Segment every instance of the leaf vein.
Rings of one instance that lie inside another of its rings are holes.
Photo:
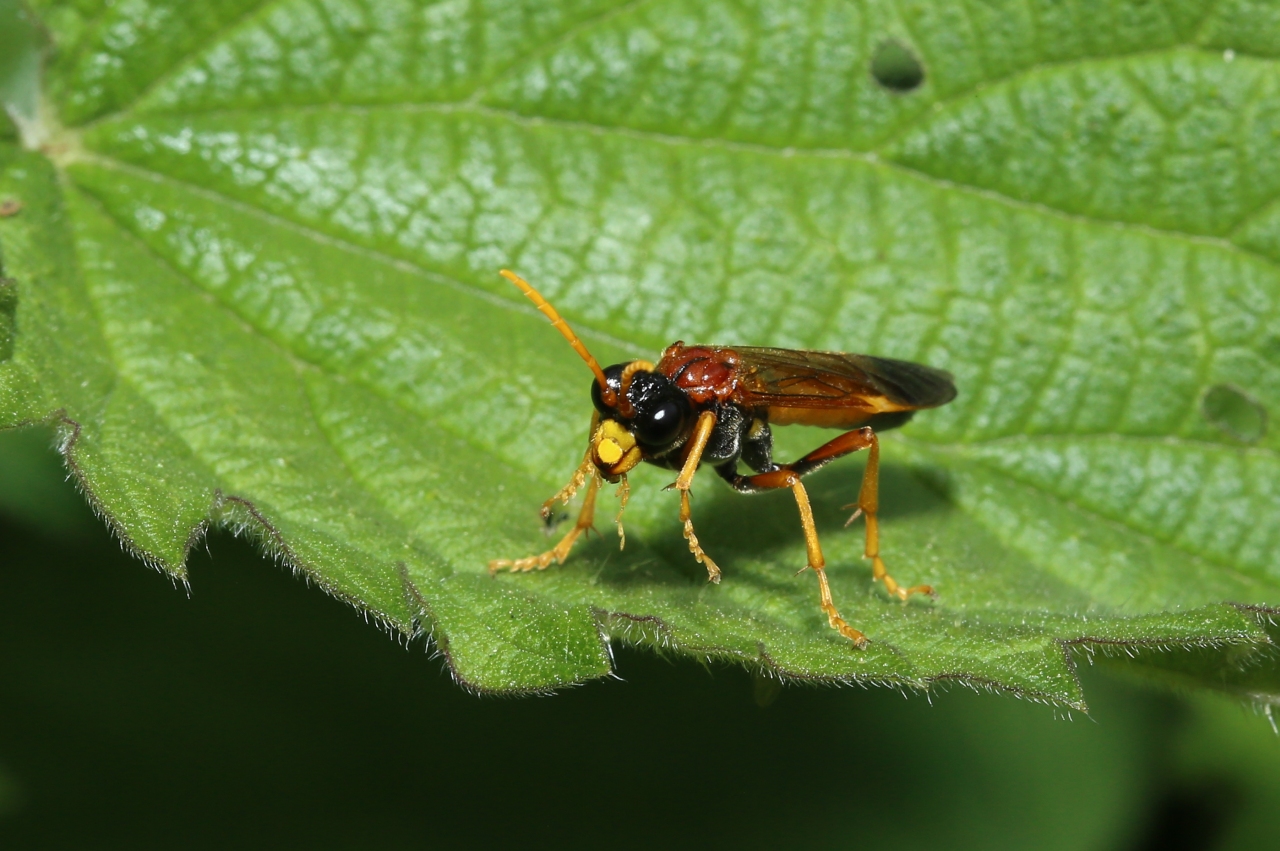
[[[197,51],[183,58],[166,68],[158,69],[159,73],[139,92],[130,100],[85,124],[86,129],[110,118],[130,112],[161,86],[188,68],[205,55],[205,51]],[[285,0],[260,0],[257,4],[246,8],[244,12],[209,34],[208,46],[215,44],[229,34],[245,26],[259,15],[264,13]]]
[[[492,88],[506,81],[511,75],[535,61],[546,57],[573,40],[580,34],[602,25],[616,18],[638,9],[654,0],[630,0],[608,9],[580,21],[541,47],[522,55],[514,57],[509,64],[492,72],[487,80],[480,81],[463,103],[478,107]]]
[[[1221,236],[1198,234],[1172,228],[1124,220],[1104,218],[1070,211],[1041,202],[1024,200],[993,189],[937,176],[870,153],[862,153],[843,149],[789,148],[719,139],[705,139],[595,124],[565,119],[534,117],[486,106],[470,106],[446,103],[403,103],[368,107],[342,107],[343,111],[359,114],[370,112],[399,110],[451,114],[486,116],[529,127],[545,126],[613,136],[675,147],[718,150],[790,159],[805,157],[820,159],[859,162],[909,177],[938,188],[963,192],[1017,209],[1033,211],[1062,220],[1088,223],[1215,247],[1232,254],[1253,259],[1280,273],[1280,260]],[[324,111],[333,112],[333,106],[290,109],[300,113]],[[221,114],[235,114],[254,110],[224,110]],[[205,116],[217,113],[200,113]]]
[[[1072,498],[1064,496],[1036,483],[997,466],[983,458],[970,456],[967,460],[989,472],[1005,478],[1013,484],[1036,493],[1120,531],[1151,543],[1167,547],[1180,552],[1189,558],[1206,566],[1229,573],[1240,580],[1255,583],[1262,583],[1273,578],[1244,571],[1237,566],[1221,559],[1188,549],[1180,539],[1166,539],[1135,524],[1127,518],[1115,516]],[[1034,560],[1034,555],[1014,541],[1006,538],[999,529],[982,521],[984,512],[974,512],[973,516],[1008,546],[1025,553]]]
[[[290,229],[319,243],[339,248],[453,288],[507,310],[535,314],[535,308],[529,308],[481,289],[373,250],[338,240],[273,215],[181,181],[108,160],[102,164],[148,179],[166,182]],[[216,303],[243,324],[247,330],[274,346],[295,363],[302,363],[331,375],[339,375],[390,402],[413,417],[422,417],[422,412],[405,405],[403,400],[389,393],[382,387],[353,376],[336,373],[327,365],[302,356],[258,327],[231,305],[220,299],[215,299]],[[201,292],[208,292],[184,271],[135,234],[126,224],[95,199],[105,214],[114,221],[149,254],[173,273]],[[471,431],[454,427],[444,420],[433,420],[434,424],[487,455],[494,455],[492,448],[476,441]],[[582,336],[593,337],[624,348],[635,349],[635,343],[618,339],[575,322],[575,330]]]

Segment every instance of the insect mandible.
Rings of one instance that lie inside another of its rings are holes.
[[[869,452],[855,512],[846,525],[861,516],[865,518],[865,557],[872,561],[873,579],[883,581],[888,593],[903,600],[916,593],[934,594],[931,585],[902,586],[890,575],[880,555],[878,508],[879,446],[876,431],[903,425],[915,411],[945,405],[957,395],[950,373],[909,362],[857,354],[758,347],[671,344],[656,364],[638,359],[603,369],[555,309],[528,283],[508,269],[500,273],[519,288],[553,324],[593,371],[592,399],[595,406],[585,458],[566,485],[542,505],[543,520],[550,521],[556,502],[566,503],[586,484],[586,494],[575,525],[552,549],[533,557],[490,561],[489,572],[539,570],[564,561],[575,543],[593,524],[597,493],[603,481],[618,485],[621,505],[616,521],[624,544],[621,520],[629,492],[627,473],[643,461],[680,472],[671,487],[679,491],[684,536],[695,559],[706,566],[710,581],[719,583],[721,570],[703,549],[694,531],[689,493],[695,472],[705,461],[739,493],[790,488],[797,502],[807,550],[808,566],[818,577],[821,608],[832,627],[863,649],[869,638],[842,619],[832,599],[812,509],[802,478],[841,457],[866,448]],[[774,462],[771,425],[801,424],[842,429],[844,433],[790,464]],[[740,460],[755,473],[745,476],[737,470]]]

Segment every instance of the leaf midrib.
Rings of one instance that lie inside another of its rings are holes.
[[[402,272],[419,276],[506,310],[512,310],[527,316],[536,315],[536,309],[521,303],[516,296],[506,297],[435,270],[428,269],[403,258],[371,247],[361,245],[292,220],[254,204],[228,196],[221,192],[105,155],[95,154],[83,157],[80,161],[123,172],[154,183],[164,183],[286,229],[313,242],[369,259]],[[1154,440],[1223,449],[1235,449],[1280,460],[1280,450],[1267,447],[1239,447],[1231,444],[1158,433],[1119,432],[1037,432],[1012,434],[947,443],[922,439],[933,446],[978,446],[1031,438],[1074,439],[1109,438],[1119,440]],[[621,338],[600,329],[580,318],[574,318],[574,329],[582,336],[629,351],[660,350],[667,342]],[[122,221],[104,207],[108,215],[171,269],[203,293],[207,291],[142,240]],[[216,300],[265,337],[263,331],[221,300]],[[392,401],[384,392],[353,377],[344,377]],[[301,361],[324,371],[323,365],[295,355]],[[419,411],[401,407],[415,417],[421,415]]]
[[[1038,201],[1030,201],[1005,194],[993,188],[964,183],[924,172],[894,161],[881,158],[876,152],[856,152],[843,149],[802,148],[778,148],[763,144],[682,136],[554,118],[532,117],[506,110],[449,102],[360,106],[320,105],[280,108],[276,110],[231,109],[194,113],[143,113],[141,117],[191,118],[243,115],[266,112],[309,114],[325,112],[360,115],[381,112],[396,112],[468,116],[503,120],[526,127],[549,127],[681,148],[697,148],[794,160],[812,159],[857,162],[914,180],[937,189],[960,193],[1000,204],[1010,209],[1043,214],[1061,221],[1115,229],[1159,238],[1179,240],[1189,245],[1211,247],[1265,266],[1280,275],[1280,260],[1224,237],[1201,234],[1120,219],[1110,219],[1073,212]],[[126,164],[108,154],[96,151],[80,155],[85,160]],[[1275,198],[1249,212],[1251,216],[1280,200]],[[135,165],[142,173],[161,174]],[[293,226],[306,227],[283,218]],[[328,238],[341,241],[338,237],[325,234]],[[122,122],[129,116],[116,116]]]
[[[84,162],[127,173],[154,183],[165,183],[203,198],[264,220],[319,244],[372,260],[402,272],[419,276],[506,310],[514,310],[530,316],[536,312],[515,296],[504,296],[393,254],[357,243],[278,214],[251,202],[231,197],[222,192],[98,152],[78,156],[75,162]],[[1234,250],[1280,270],[1280,264],[1218,239],[1124,223],[1109,222],[1068,213],[992,193],[1006,205],[1035,209],[1044,214],[1097,226],[1101,224],[1145,230],[1161,236],[1181,238],[1193,243]],[[1164,434],[1145,434],[1137,432],[1070,432],[1056,433],[1015,434],[961,441],[954,445],[971,446],[1030,437],[1113,437],[1119,439],[1155,439],[1180,441],[1218,448],[1238,448],[1244,451],[1280,457],[1280,451],[1266,447],[1243,447]],[[573,326],[585,336],[622,349],[637,352],[662,349],[666,340],[622,338],[596,327],[582,318],[575,318]],[[945,184],[950,183],[863,155],[846,153],[843,158],[860,161],[891,171],[899,171],[926,182]],[[671,144],[690,144],[692,140],[658,136],[656,140]],[[983,190],[951,183],[961,192],[984,194]],[[728,143],[726,147],[757,153],[752,147]],[[539,119],[527,119],[539,123],[563,123]],[[503,113],[485,110],[483,113],[506,117]],[[125,224],[112,215],[122,228],[133,233]],[[186,272],[177,272],[190,280]]]
[[[1028,210],[1064,221],[1078,222],[1093,227],[1105,225],[1144,233],[1166,239],[1179,239],[1193,245],[1207,245],[1253,260],[1280,272],[1280,263],[1217,237],[1209,237],[1130,223],[1101,220],[1007,197],[997,192],[951,182],[864,154],[838,150],[795,154],[768,147],[719,140],[711,142],[624,129],[607,130],[590,125],[544,118],[528,118],[503,111],[450,104],[437,108],[419,108],[425,112],[459,113],[497,118],[531,126],[548,125],[624,135],[673,146],[698,146],[748,153],[788,157],[818,156],[856,161],[932,185],[988,199],[1011,208]],[[504,297],[434,270],[429,270],[401,257],[359,244],[269,211],[254,203],[230,197],[216,190],[95,152],[83,157],[88,161],[130,173],[154,182],[164,182],[279,225],[318,243],[353,253],[448,286],[506,309],[517,308],[517,297]],[[587,337],[608,342],[626,351],[659,350],[667,342],[662,340],[637,341],[619,338],[576,318],[575,324]],[[449,431],[474,446],[468,435],[450,427]],[[1117,432],[1116,437],[1162,437],[1166,435],[1141,435]],[[958,445],[978,445],[984,439],[964,441]],[[1253,452],[1276,453],[1271,449],[1251,448]],[[300,111],[316,111],[316,107],[302,107]],[[1089,436],[1070,432],[1070,437]],[[369,387],[386,398],[382,391]],[[527,314],[532,309],[521,306]]]

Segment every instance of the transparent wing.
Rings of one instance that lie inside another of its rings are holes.
[[[951,375],[944,371],[906,361],[846,353],[734,346],[739,358],[737,379],[744,403],[757,406],[825,409],[849,407],[875,413],[915,410],[940,406],[954,399],[956,391]]]

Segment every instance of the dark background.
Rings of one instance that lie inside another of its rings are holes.
[[[420,642],[406,648],[355,613],[226,534],[217,533],[192,557],[191,593],[124,554],[67,480],[47,431],[0,432],[0,848],[372,847],[580,846],[1143,849],[1274,848],[1280,816],[1280,741],[1261,716],[1222,697],[1179,697],[1127,681],[1123,672],[1085,671],[1091,716],[957,688],[925,698],[882,689],[787,687],[771,695],[742,670],[617,648],[618,676],[543,698],[479,698],[461,690]]]

